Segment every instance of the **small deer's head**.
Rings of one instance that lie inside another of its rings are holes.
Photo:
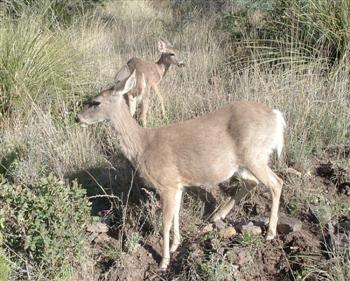
[[[158,48],[159,50],[162,54],[162,59],[165,64],[170,65],[172,64],[181,67],[185,66],[184,62],[183,61],[178,59],[176,55],[176,52],[173,46],[168,42],[162,39],[160,39],[158,43]]]
[[[76,115],[76,122],[80,124],[83,127],[104,121],[108,121],[112,118],[112,114],[118,110],[118,105],[125,101],[123,95],[128,92],[135,87],[136,83],[136,70],[130,76],[123,81],[118,82],[117,84],[111,87],[101,91],[100,94],[88,100],[85,105],[81,112]]]

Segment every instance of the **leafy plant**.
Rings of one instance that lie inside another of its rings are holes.
[[[228,261],[227,256],[222,256],[218,254],[213,253],[213,254],[209,256],[207,260],[197,261],[196,266],[196,272],[199,277],[200,275],[200,280],[217,281],[231,280],[235,280],[233,276],[236,269],[234,265]]]
[[[257,235],[249,232],[245,232],[240,235],[238,242],[239,244],[245,247],[253,246],[258,246],[263,244],[263,239],[261,235]]]
[[[37,14],[41,16],[44,21],[49,25],[65,24],[66,25],[71,23],[73,19],[82,14],[86,11],[92,8],[96,4],[101,2],[104,0],[56,0],[52,1],[46,0],[27,0],[23,1],[17,0],[5,0],[0,2],[0,6],[4,12],[4,16],[9,16],[13,18],[18,18],[23,16],[24,14],[27,15]]]
[[[263,57],[263,61],[270,63],[272,58],[277,63],[283,62],[288,64],[288,57],[292,54],[299,54],[299,62],[303,63],[312,57],[321,57],[329,59],[332,61],[348,59],[349,55],[350,21],[350,2],[346,0],[336,1],[324,0],[320,1],[316,0],[306,1],[302,0],[284,1],[274,1],[276,0],[264,1],[259,0],[249,1],[243,0],[237,2],[233,10],[223,15],[223,26],[232,36],[236,44],[242,44],[246,47],[243,54],[249,57],[253,49]]]
[[[0,280],[3,281],[9,281],[10,279],[10,267],[8,263],[7,259],[2,249],[0,247]],[[0,238],[0,244],[1,242],[1,236]],[[1,221],[0,223],[1,225]]]
[[[8,184],[3,177],[0,177],[0,204],[2,212],[1,232],[3,233],[3,241],[7,248],[11,249],[11,253],[16,253],[16,256],[11,256],[11,260],[19,266],[25,262],[35,269],[41,271],[44,276],[49,279],[74,261],[74,257],[79,256],[84,246],[85,225],[90,221],[90,210],[89,203],[85,196],[85,191],[75,181],[70,185],[66,185],[61,181],[52,175],[47,176],[49,177],[42,178],[32,186]]]

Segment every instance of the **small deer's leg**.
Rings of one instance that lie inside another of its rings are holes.
[[[140,119],[141,119],[141,124],[144,126],[142,127],[146,127],[147,123],[147,115],[149,107],[150,95],[150,88],[148,88],[144,93],[142,103]]]
[[[265,185],[270,188],[272,196],[272,205],[267,236],[266,237],[267,240],[272,240],[276,235],[277,224],[278,218],[278,212],[281,193],[282,190],[283,180],[278,177],[267,165],[260,167],[255,166],[253,167],[249,167],[249,169],[254,175],[257,178]]]
[[[176,205],[174,201],[174,197],[176,196],[176,190],[167,190],[166,193],[162,194],[161,197],[162,202],[163,218],[163,255],[160,267],[161,270],[165,270],[169,264],[170,260],[169,241],[170,230],[176,209]]]
[[[181,207],[182,193],[183,192],[182,189],[180,190],[178,190],[175,196],[175,202],[174,221],[174,237],[170,250],[170,252],[175,252],[179,245],[180,245],[181,239],[179,221],[179,216]]]
[[[155,85],[152,87],[158,98],[160,102],[161,106],[162,116],[165,117],[165,113],[164,100],[159,90],[157,85]]]

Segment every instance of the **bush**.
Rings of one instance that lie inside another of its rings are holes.
[[[82,71],[81,59],[78,53],[70,46],[62,34],[53,35],[50,31],[42,27],[41,23],[35,18],[25,18],[15,22],[9,21],[3,24],[0,28],[0,73],[0,114],[5,115],[15,111],[19,112],[24,110],[28,111],[28,105],[32,105],[36,103],[40,108],[44,105],[54,108],[58,98],[67,97],[71,99],[73,95],[82,90],[82,85],[87,84],[89,77],[83,76],[86,72]]]
[[[91,9],[95,4],[102,2],[102,0],[56,0],[52,1],[48,0],[5,0],[0,2],[0,7],[3,11],[3,16],[8,16],[12,18],[17,18],[22,17],[25,15],[39,14],[42,18],[48,25],[67,24],[71,23],[74,18],[78,15],[82,14],[87,10]]]
[[[65,271],[73,262],[75,258],[81,254],[84,246],[85,226],[90,220],[89,211],[90,213],[89,203],[85,196],[85,192],[78,184],[74,182],[70,185],[66,185],[55,177],[51,175],[42,179],[32,186],[18,185],[10,185],[0,176],[0,221],[3,221],[0,225],[4,243],[11,251],[7,252],[10,258],[19,269],[29,265],[32,272],[39,274],[45,278],[51,280],[56,276]],[[28,270],[15,272],[17,279],[24,278],[23,273],[28,271]]]
[[[0,280],[2,281],[6,281],[10,280],[10,268],[5,255],[3,252],[3,251],[0,247]],[[1,244],[1,240],[0,241],[0,246]],[[1,236],[0,238],[1,239]]]
[[[272,0],[266,1],[256,0],[252,1],[240,0],[235,3],[234,7],[223,16],[223,26],[233,37],[235,43],[238,41],[244,42],[249,49],[255,49],[269,57],[274,56],[279,62],[281,58],[292,51],[299,53],[301,58],[305,58],[300,62],[304,62],[312,57],[323,57],[335,61],[348,59],[349,53],[350,25],[350,2],[347,0],[333,1],[329,0],[316,0],[306,1],[302,0],[284,1],[278,1]]]

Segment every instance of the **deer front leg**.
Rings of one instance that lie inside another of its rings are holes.
[[[161,106],[162,116],[165,117],[165,113],[164,100],[161,94],[160,93],[160,92],[157,85],[155,85],[152,87],[160,102]]]
[[[167,190],[165,194],[161,195],[162,199],[163,221],[163,255],[162,260],[160,266],[160,268],[163,272],[167,268],[170,262],[169,240],[170,231],[172,223],[176,209],[176,204],[174,198],[175,196],[176,198],[176,190]]]
[[[144,95],[142,102],[141,111],[140,120],[141,118],[141,124],[144,126],[142,127],[146,127],[147,123],[147,114],[149,107],[149,89]]]

